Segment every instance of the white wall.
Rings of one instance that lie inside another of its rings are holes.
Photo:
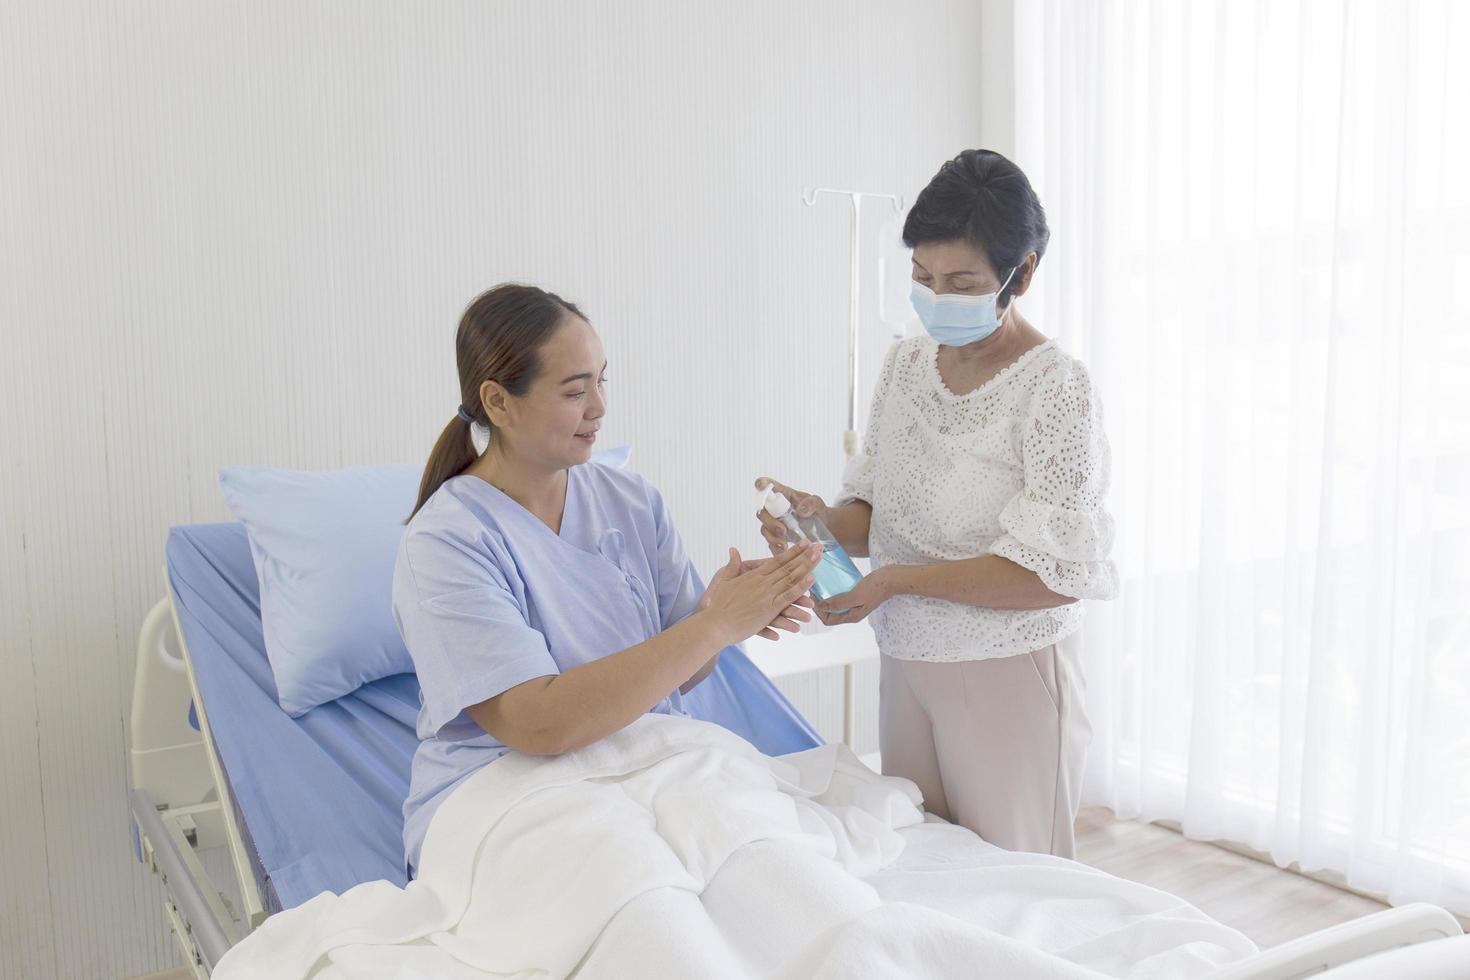
[[[964,0],[695,3],[229,3],[0,2],[0,513],[0,976],[106,978],[161,969],[172,962],[156,886],[132,859],[125,797],[124,732],[136,627],[161,590],[162,541],[169,525],[228,518],[213,476],[226,463],[312,468],[422,459],[457,402],[451,339],[459,310],[479,291],[506,278],[547,284],[583,305],[608,342],[613,401],[604,444],[633,443],[636,466],[663,487],[695,558],[708,570],[730,543],[755,546],[749,483],[762,471],[830,494],[841,469],[848,214],[836,200],[805,209],[799,191],[817,183],[915,194],[944,158],[979,141],[981,8]],[[790,688],[828,733],[835,733],[838,683],[835,678]],[[864,353],[870,371],[885,342],[875,328]]]

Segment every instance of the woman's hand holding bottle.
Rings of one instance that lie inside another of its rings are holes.
[[[820,496],[789,487],[768,477],[760,477],[755,484],[756,490],[761,491],[771,488],[785,496],[791,503],[793,513],[799,518],[816,517],[824,523],[828,523],[829,507]],[[781,555],[792,542],[786,527],[763,508],[756,511],[761,527],[761,533],[773,555]]]

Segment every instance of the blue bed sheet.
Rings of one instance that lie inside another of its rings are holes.
[[[257,580],[243,524],[187,525],[171,529],[166,546],[167,569],[177,611],[213,735],[249,840],[272,895],[283,909],[298,905],[323,890],[340,892],[369,879],[404,883],[401,810],[417,740],[414,730],[420,691],[412,673],[388,677],[293,720],[279,707],[263,643]],[[737,647],[723,652],[718,669],[684,700],[695,717],[722,724],[770,755],[799,751],[822,743],[814,729]]]

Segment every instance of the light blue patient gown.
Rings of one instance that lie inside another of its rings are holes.
[[[421,703],[409,793],[404,805],[404,844],[409,866],[415,866],[433,812],[462,780],[509,750],[463,712],[527,680],[560,672],[641,643],[688,616],[704,590],[656,489],[638,474],[592,461],[570,469],[560,534],[502,492],[475,476],[452,477],[435,493],[410,523],[398,551],[393,587],[393,610],[421,684]],[[685,715],[677,689],[651,709],[659,713]]]

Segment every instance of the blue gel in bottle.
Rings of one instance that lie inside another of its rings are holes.
[[[821,520],[815,517],[798,517],[792,509],[791,503],[786,496],[773,488],[767,488],[761,499],[761,505],[768,514],[784,526],[792,543],[802,540],[823,545],[823,555],[813,572],[814,582],[811,592],[816,599],[823,600],[849,592],[862,580],[862,575],[844,549]],[[837,615],[848,610],[832,610]]]

